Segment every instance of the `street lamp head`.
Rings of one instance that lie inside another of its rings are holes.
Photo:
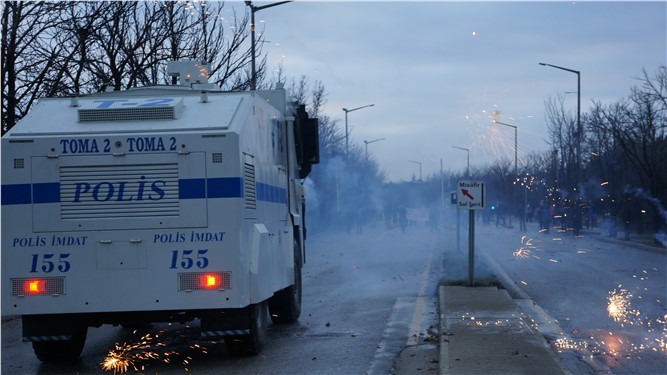
[[[495,119],[493,119],[492,122],[494,124],[502,125],[510,127],[515,129],[516,131],[517,127],[518,126],[510,124],[499,121]]]
[[[379,139],[369,140],[371,141],[367,140],[364,140],[364,143],[368,144],[380,141],[385,140],[385,138],[377,138]]]
[[[562,70],[577,74],[579,77],[580,71],[572,69],[559,66],[551,64],[539,62],[541,63],[537,63],[542,66],[546,66]]]
[[[366,105],[358,107],[352,109],[342,108],[343,111],[347,113],[350,112],[358,110],[365,108],[372,107],[375,105],[373,104],[368,104],[370,105]]]

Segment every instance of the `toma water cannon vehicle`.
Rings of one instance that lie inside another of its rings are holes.
[[[83,349],[88,328],[107,324],[134,326],[157,322],[184,322],[199,319],[202,337],[224,340],[227,350],[236,355],[256,354],[261,350],[270,316],[274,323],[297,322],[301,309],[301,269],[304,261],[305,219],[305,196],[303,181],[319,158],[317,119],[309,118],[304,106],[290,102],[282,88],[267,91],[225,92],[213,90],[200,73],[206,66],[181,61],[168,66],[171,74],[179,77],[179,83],[66,98],[45,98],[2,138],[2,315],[22,316],[23,341],[31,341],[36,356],[43,361],[77,359]]]

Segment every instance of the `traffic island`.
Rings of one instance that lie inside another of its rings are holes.
[[[440,346],[440,374],[447,374],[570,374],[561,365],[558,359],[541,335],[528,324],[507,292],[494,286],[486,287],[440,286],[439,291],[441,341]]]

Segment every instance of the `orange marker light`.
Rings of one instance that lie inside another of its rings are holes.
[[[207,286],[212,287],[210,286],[214,286],[217,284],[217,280],[215,276],[207,275],[206,278]]]
[[[39,294],[44,292],[45,290],[45,284],[43,280],[37,279],[33,279],[31,280],[26,280],[24,286],[24,292],[27,294]]]
[[[200,276],[200,285],[202,288],[209,289],[216,289],[220,287],[221,283],[221,281],[218,275],[212,274],[206,274]]]

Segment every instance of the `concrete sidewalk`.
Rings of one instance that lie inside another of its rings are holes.
[[[522,316],[520,310],[506,291],[495,287],[439,286],[440,327],[440,374],[559,374],[571,374],[561,364],[556,355],[539,332],[532,328]]]

